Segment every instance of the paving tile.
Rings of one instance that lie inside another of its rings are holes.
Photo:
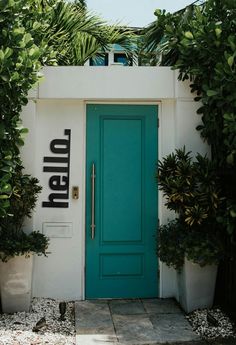
[[[186,345],[203,345],[199,338],[192,330],[190,325],[177,305],[172,299],[166,300],[155,299],[149,300],[134,300],[128,299],[126,300],[99,300],[76,302],[75,307],[76,331],[77,331],[76,340],[76,345],[160,345],[168,343]]]
[[[154,326],[159,328],[160,327],[164,329],[172,327],[177,328],[175,327],[179,327],[185,329],[192,329],[191,326],[183,314],[152,314],[154,315],[149,315],[150,319]]]
[[[109,304],[112,314],[123,315],[128,315],[145,314],[146,312],[142,303],[140,300],[133,300],[128,299],[124,300],[111,300],[109,303]]]
[[[76,335],[76,345],[121,345],[117,343],[116,338],[114,341],[114,337],[109,336],[107,335],[90,334],[86,335]]]
[[[139,344],[151,344],[156,343],[162,339],[158,333],[158,330],[154,329],[153,325],[148,316],[144,314],[140,315],[119,315],[113,314],[113,320],[116,331],[116,333],[119,343],[124,344],[130,344],[134,345]]]
[[[161,338],[161,342],[183,342],[200,340],[200,337],[196,335],[193,331],[191,326],[185,318],[184,315],[178,314],[160,314],[158,315],[150,315],[150,319],[153,325],[155,330],[157,330]]]
[[[107,301],[99,301],[83,301],[75,303],[75,315],[76,315],[75,319],[76,333],[81,334],[87,335],[104,334],[108,336],[115,336],[115,333],[111,316],[109,308]]]
[[[142,299],[142,303],[143,303],[145,310],[146,308],[147,313],[154,314],[152,313],[159,314],[163,314],[161,313],[168,314],[174,314],[179,313],[177,314],[182,314],[182,312],[180,308],[177,304],[174,299]]]

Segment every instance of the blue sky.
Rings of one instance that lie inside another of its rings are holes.
[[[115,22],[119,21],[123,24],[140,27],[147,25],[155,19],[153,13],[156,8],[165,9],[169,12],[173,12],[184,7],[189,4],[195,0],[117,0],[119,1],[111,0],[87,0],[87,4],[89,9],[98,14],[104,19],[110,22]]]

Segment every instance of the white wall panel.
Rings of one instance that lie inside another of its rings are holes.
[[[84,140],[85,136],[84,129],[84,104],[78,101],[46,100],[48,101],[38,100],[37,105],[36,153],[35,157],[36,165],[36,174],[43,188],[39,200],[35,218],[35,224],[38,230],[46,232],[46,224],[55,225],[50,237],[50,245],[48,258],[36,257],[34,274],[33,295],[67,299],[81,299],[83,294],[83,268],[84,246],[84,203],[85,199],[84,192]],[[51,152],[49,147],[50,143],[53,139],[64,139],[64,129],[71,129],[70,185],[69,188],[69,208],[42,207],[42,203],[48,200],[49,194],[54,192],[49,187],[49,178],[55,173],[43,172],[44,165],[55,165],[55,163],[43,163],[43,156],[58,156]],[[80,195],[78,200],[72,200],[71,189],[72,186],[78,186],[80,190]],[[58,237],[55,235],[58,229]]]
[[[176,147],[179,148],[183,147],[185,145],[187,151],[192,151],[195,155],[198,151],[198,153],[205,154],[207,150],[206,142],[205,144],[200,136],[200,132],[196,130],[197,125],[201,124],[201,116],[195,113],[200,106],[199,104],[193,101],[183,100],[177,100],[176,103],[175,117],[176,125]]]
[[[158,98],[174,98],[174,72],[168,67],[130,67],[118,66],[92,67],[85,66],[81,67],[45,67],[43,70],[45,77],[44,81],[39,84],[39,98],[63,98],[70,99],[72,98],[90,100],[156,100]]]

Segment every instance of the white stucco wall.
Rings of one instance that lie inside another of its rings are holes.
[[[26,229],[34,228],[43,232],[50,233],[51,238],[48,258],[35,257],[33,292],[34,296],[70,299],[84,299],[85,213],[85,179],[86,103],[96,102],[109,103],[157,104],[159,108],[159,159],[185,144],[187,150],[202,153],[206,152],[206,147],[195,128],[200,121],[200,117],[196,113],[197,104],[193,102],[193,96],[189,91],[188,83],[177,82],[177,72],[165,67],[126,67],[116,66],[96,68],[85,66],[83,67],[48,67],[43,70],[45,78],[36,90],[30,94],[31,100],[22,113],[24,125],[30,129],[23,152],[23,158],[25,165],[26,171],[38,177],[43,188],[33,220],[26,223]],[[67,128],[71,129],[71,151],[69,199],[70,207],[62,209],[58,208],[42,208],[41,203],[46,200],[50,191],[48,185],[49,174],[43,171],[43,157],[52,155],[49,149],[50,141],[55,138],[64,138],[63,130]],[[160,297],[178,296],[175,271],[160,264]],[[159,216],[161,224],[172,216],[165,207],[161,193],[159,193]],[[78,201],[71,198],[71,186],[79,186],[80,194]]]
[[[173,98],[175,90],[175,74],[167,67],[158,68],[156,67],[127,67],[121,66],[97,67],[97,68],[86,66],[81,67],[48,67],[44,68],[45,81],[40,84],[38,94],[40,98],[53,99],[70,99],[93,100],[134,100],[143,101],[152,100],[156,101],[158,96],[159,99],[164,98]]]

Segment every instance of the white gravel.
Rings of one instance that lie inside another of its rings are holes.
[[[233,323],[230,320],[218,307],[214,309],[209,309],[197,310],[193,312],[186,316],[192,326],[194,331],[200,336],[205,339],[215,339],[219,337],[224,338],[232,337],[236,337]],[[212,324],[207,316],[207,314],[213,317],[217,322],[217,326]]]
[[[28,313],[23,312],[10,315],[6,314],[0,314],[0,345],[73,345],[76,343],[75,338],[74,307],[74,303],[70,302],[66,303],[67,307],[65,317],[65,321],[60,321],[59,303],[60,301],[50,299],[34,298],[32,302],[32,310]],[[38,321],[43,318],[44,316],[47,324],[38,331],[34,333],[33,329]]]
[[[76,345],[75,334],[74,307],[74,302],[66,302],[67,309],[66,307],[65,321],[60,321],[59,303],[62,301],[42,298],[33,298],[31,311],[28,313],[23,312],[10,315],[8,314],[0,314],[0,345]],[[192,326],[194,331],[200,336],[205,339],[215,339],[219,337],[225,338],[230,337],[236,337],[233,324],[230,320],[219,308],[215,309],[209,309],[197,310],[186,316]],[[32,330],[40,319],[45,318],[46,322],[45,325],[36,332]],[[207,317],[209,313],[218,323],[217,327],[212,324]]]

